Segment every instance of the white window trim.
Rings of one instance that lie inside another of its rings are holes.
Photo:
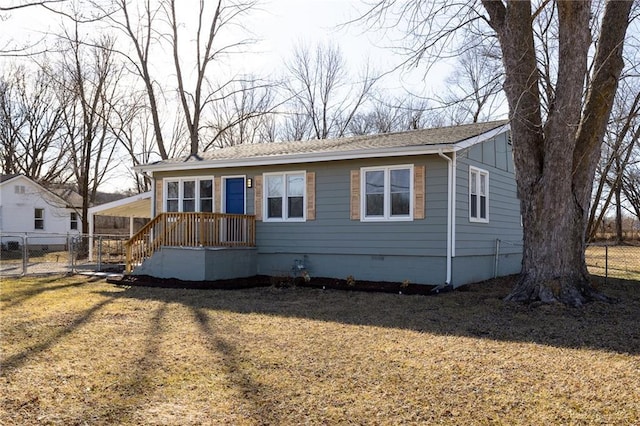
[[[400,221],[413,221],[415,192],[414,185],[414,164],[406,164],[404,165],[378,166],[366,167],[360,168],[360,196],[361,204],[360,208],[361,214],[361,222],[377,222]],[[403,170],[408,168],[410,177],[409,188],[410,188],[409,195],[410,200],[409,209],[409,214],[406,216],[391,216],[390,170]],[[366,216],[366,171],[384,171],[384,216]]]
[[[33,223],[34,231],[42,231],[46,230],[46,219],[45,221],[46,216],[46,212],[45,208],[41,207],[34,207],[34,219]],[[42,212],[42,217],[37,219],[35,214],[36,210],[41,210]],[[36,220],[40,220],[42,223],[42,228],[37,228],[35,224]]]
[[[246,175],[230,175],[226,176],[222,176],[221,180],[220,189],[221,193],[220,202],[220,209],[222,213],[226,213],[226,180],[236,178],[242,178],[244,182],[243,189],[243,198],[244,204],[243,209],[246,215],[247,210],[246,181],[247,183]]]
[[[262,205],[263,211],[262,222],[306,222],[307,212],[307,175],[306,170],[300,170],[298,171],[291,171],[279,172],[263,173],[263,198]],[[289,175],[303,175],[303,216],[300,218],[288,218],[288,203],[286,202],[287,192],[286,177]],[[282,199],[283,217],[281,218],[272,218],[268,217],[268,205],[269,201],[267,179],[268,176],[282,176],[284,184]]]
[[[79,215],[76,213],[78,212],[70,212],[70,219],[69,226],[71,231],[75,231],[79,230],[80,227],[79,222]],[[72,226],[72,225],[74,222],[76,226],[75,230]],[[75,214],[75,219],[73,219],[73,217]]]
[[[489,198],[489,171],[471,166],[469,168],[469,175],[468,179],[469,185],[468,195],[469,209],[468,213],[470,222],[481,223],[489,223],[489,206],[490,202]],[[471,177],[472,173],[476,173],[478,176],[476,183],[477,187],[476,188],[477,197],[476,204],[477,202],[476,209],[478,217],[471,217],[471,184],[472,180]],[[481,205],[480,200],[481,200],[480,191],[480,176],[485,176],[485,180],[486,218],[480,218]]]
[[[167,212],[167,206],[168,184],[171,182],[178,182],[178,212],[183,212],[183,182],[188,181],[195,181],[195,212],[200,212],[201,210],[200,202],[201,202],[199,181],[204,180],[212,180],[212,201],[215,211],[215,191],[214,176],[190,176],[192,177],[168,178],[163,179],[163,212]]]

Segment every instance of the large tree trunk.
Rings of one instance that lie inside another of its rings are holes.
[[[571,191],[567,192],[564,188],[557,191],[549,191],[546,185],[542,184],[529,195],[523,205],[527,204],[523,210],[524,238],[524,249],[521,275],[517,284],[506,300],[523,302],[537,300],[548,303],[558,301],[574,306],[578,306],[594,298],[603,299],[591,286],[585,260],[585,230],[586,218]],[[544,179],[550,181],[561,180],[566,172],[560,169],[555,172],[548,172]]]
[[[591,3],[587,1],[558,1],[550,4],[558,10],[558,70],[555,89],[544,121],[542,116],[537,63],[533,34],[531,2],[482,0],[491,19],[490,24],[496,32],[502,49],[505,72],[504,88],[509,105],[518,191],[521,202],[524,230],[524,248],[521,278],[507,300],[526,301],[560,302],[575,306],[594,299],[606,300],[591,286],[585,260],[585,236],[589,211],[591,188],[602,141],[622,68],[622,51],[632,0],[607,2],[602,22],[598,47],[593,65],[594,75],[587,80],[587,61],[591,38],[590,29]],[[585,81],[589,81],[586,100],[584,94]]]

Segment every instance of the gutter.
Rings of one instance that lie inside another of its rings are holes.
[[[446,278],[445,285],[448,286],[451,284],[452,270],[452,257],[454,256],[455,232],[455,194],[456,190],[455,185],[455,178],[456,160],[455,153],[453,153],[453,159],[445,155],[441,149],[438,153],[439,156],[447,161],[447,167],[448,171],[447,176],[448,197],[447,210],[447,225],[446,274]]]

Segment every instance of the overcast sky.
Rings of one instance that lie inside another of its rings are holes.
[[[393,53],[389,46],[394,44],[393,34],[371,31],[359,24],[341,25],[359,17],[368,7],[360,0],[262,0],[246,19],[246,25],[261,41],[251,48],[256,52],[243,56],[241,60],[233,62],[237,72],[251,72],[255,74],[270,74],[281,69],[283,61],[290,57],[295,45],[303,43],[313,47],[320,42],[337,44],[341,48],[348,66],[354,75],[368,61],[377,72],[387,72],[401,62],[404,58]],[[59,29],[61,18],[54,16],[40,8],[25,8],[4,15],[0,36],[0,46],[12,39],[18,43],[33,42],[42,38],[47,31],[55,32]],[[404,87],[425,95],[425,87],[430,88],[440,83],[450,69],[444,67],[433,72],[425,83],[421,70],[417,69],[410,72],[395,73],[384,80],[382,86],[391,90],[400,90]],[[0,0],[3,5],[20,3],[22,0]],[[0,58],[4,62],[12,59]]]

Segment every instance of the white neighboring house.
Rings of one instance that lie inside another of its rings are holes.
[[[23,242],[22,238],[27,234],[29,245],[39,245],[50,249],[57,248],[63,248],[67,243],[69,236],[80,234],[82,230],[82,224],[79,212],[78,194],[68,191],[57,193],[47,189],[24,175],[0,175],[0,237],[3,249],[12,249]]]

